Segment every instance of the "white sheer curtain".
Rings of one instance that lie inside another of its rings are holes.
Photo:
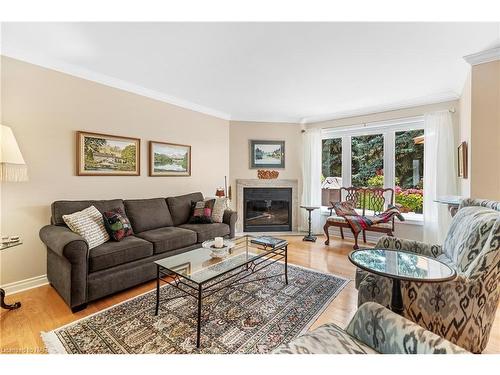
[[[453,126],[452,117],[448,110],[441,112],[429,113],[424,116],[425,128],[424,161],[424,205],[423,209],[424,219],[424,242],[435,244],[442,244],[449,226],[451,218],[446,205],[434,202],[438,196],[456,195],[458,190],[456,172],[456,145]]]
[[[301,205],[321,206],[321,157],[322,153],[321,144],[321,129],[307,129],[303,134],[303,155],[302,176],[303,180]],[[321,233],[320,210],[316,210],[312,212],[312,232],[316,234]],[[301,209],[301,229],[306,231],[308,226],[307,213],[304,209]]]

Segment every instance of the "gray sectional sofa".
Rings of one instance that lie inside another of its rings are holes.
[[[233,238],[237,216],[235,211],[225,210],[223,223],[203,224],[187,224],[191,211],[191,202],[204,199],[200,192],[175,197],[129,200],[115,199],[111,200],[57,201],[51,205],[52,214],[51,225],[44,226],[40,231],[40,238],[47,247],[47,276],[50,283],[58,292],[73,312],[80,310],[89,302],[156,278],[156,268],[153,261],[201,247],[200,242],[219,236]],[[119,242],[110,241],[89,250],[87,242],[80,236],[72,231],[65,225],[62,216],[90,207],[92,204],[101,212],[119,207],[127,214],[135,233]]]

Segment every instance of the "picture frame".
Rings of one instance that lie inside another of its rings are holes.
[[[249,146],[250,152],[250,169],[275,168],[285,168],[285,141],[267,140],[250,140]]]
[[[191,146],[187,145],[163,142],[155,141],[149,141],[149,176],[154,177],[180,177],[191,176]]]
[[[457,165],[458,173],[458,177],[460,177],[466,179],[468,178],[468,172],[467,157],[468,159],[467,150],[467,143],[464,141],[459,145],[457,150],[458,154],[458,167]]]
[[[82,131],[76,131],[76,172],[78,176],[140,176],[140,139],[136,138],[97,133]]]

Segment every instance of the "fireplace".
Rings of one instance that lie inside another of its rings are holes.
[[[243,189],[243,209],[244,213],[243,218],[243,231],[248,232],[288,231],[292,231],[292,188],[255,187],[247,187]]]

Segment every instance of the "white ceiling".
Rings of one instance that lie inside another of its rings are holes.
[[[2,54],[114,86],[224,118],[253,121],[308,122],[366,112],[454,99],[460,95],[468,67],[462,57],[490,47],[500,38],[500,23],[3,23],[2,28]]]

